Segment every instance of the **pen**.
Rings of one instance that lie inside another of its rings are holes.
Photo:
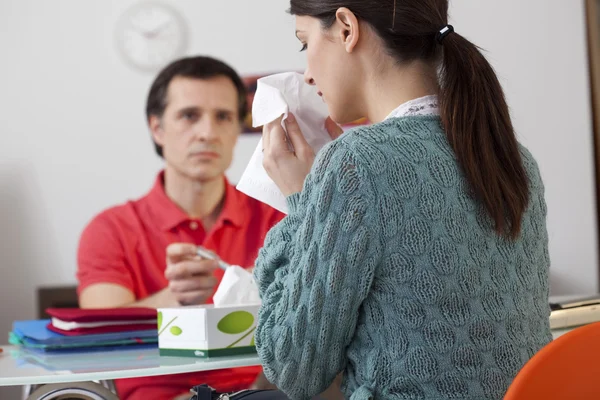
[[[226,270],[230,265],[224,261],[220,259],[212,252],[202,247],[198,246],[196,254],[201,257],[207,259],[211,260],[215,260],[217,261],[219,266],[222,270]]]

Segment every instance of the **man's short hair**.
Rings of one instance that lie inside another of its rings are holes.
[[[162,118],[167,105],[167,100],[168,88],[173,78],[180,77],[202,79],[208,79],[219,76],[224,76],[231,79],[238,92],[238,117],[241,123],[245,120],[248,110],[246,88],[241,78],[233,68],[221,61],[210,57],[202,56],[190,57],[177,60],[168,65],[158,74],[151,87],[148,95],[146,107],[146,115],[148,123],[152,115]],[[154,141],[156,151],[159,156],[163,158],[163,151],[162,147]]]

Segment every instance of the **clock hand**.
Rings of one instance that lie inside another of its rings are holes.
[[[166,26],[170,24],[170,21],[167,21],[152,29],[144,32],[144,36],[145,36],[149,39],[151,39],[157,36]]]

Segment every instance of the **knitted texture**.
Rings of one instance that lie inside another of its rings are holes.
[[[551,340],[548,299],[549,262],[544,189],[536,163],[528,151],[519,147],[530,185],[530,203],[524,215],[521,235],[515,242],[500,237],[493,231],[493,222],[473,196],[448,143],[438,117],[405,117],[351,130],[321,150],[301,192],[288,197],[289,215],[270,231],[256,263],[255,274],[262,300],[255,340],[267,378],[294,399],[306,399],[326,389],[338,373],[344,372],[342,390],[349,399],[501,399],[515,375],[530,357]]]

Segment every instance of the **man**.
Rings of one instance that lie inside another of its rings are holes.
[[[158,307],[211,303],[213,294],[223,274],[214,261],[203,260],[195,255],[196,245],[201,245],[213,251],[228,263],[248,267],[252,266],[268,230],[284,216],[269,207],[237,191],[226,179],[224,173],[231,163],[233,152],[247,109],[246,91],[241,79],[233,69],[218,60],[206,57],[194,57],[179,60],[169,65],[158,75],[149,92],[146,109],[147,120],[158,155],[165,159],[165,170],[158,175],[154,186],[146,196],[109,209],[95,217],[82,234],[78,255],[79,300],[81,308],[102,308],[135,306]],[[237,391],[262,382],[259,366],[199,373],[116,381],[121,399],[172,399],[185,395],[194,384],[205,383],[221,391]]]

